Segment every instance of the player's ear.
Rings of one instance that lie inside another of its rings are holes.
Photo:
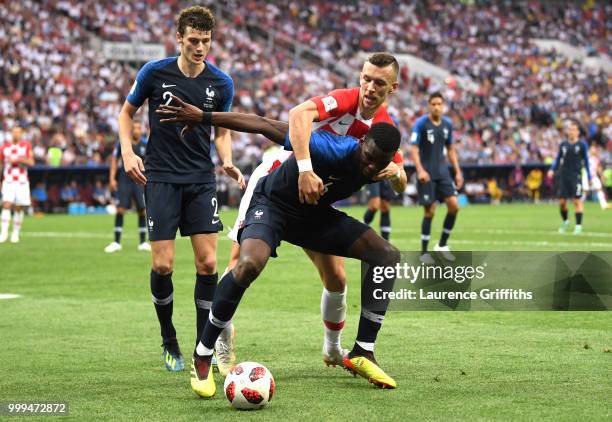
[[[182,37],[181,35],[177,30],[176,35],[176,39],[178,43],[181,43],[182,41]]]
[[[394,92],[398,89],[399,85],[399,84],[397,81],[395,82],[391,85],[391,89],[389,90],[389,94],[393,93]]]

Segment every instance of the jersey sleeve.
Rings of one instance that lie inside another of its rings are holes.
[[[140,107],[151,94],[153,86],[153,66],[151,61],[142,67],[138,73],[134,82],[126,99],[130,104],[136,107]]]
[[[223,104],[221,106],[221,110],[218,111],[227,112],[231,111],[234,95],[234,83],[233,81],[230,77],[226,86],[225,91],[225,96]]]
[[[422,123],[422,119],[420,117],[415,123],[412,129],[412,131],[410,141],[411,145],[419,145],[420,143]]]
[[[340,116],[352,110],[355,106],[354,102],[351,99],[350,90],[342,89],[332,91],[325,96],[319,96],[310,98],[310,101],[312,101],[316,104],[320,121],[325,120],[331,117]]]
[[[311,134],[309,149],[311,158],[321,162],[330,163],[341,161],[351,154],[359,144],[357,139],[346,136],[340,136],[324,131],[318,131]],[[285,149],[291,151],[292,149],[288,132],[285,138]]]
[[[401,153],[399,149],[395,154],[392,161],[396,164],[401,165],[403,165],[403,158]]]

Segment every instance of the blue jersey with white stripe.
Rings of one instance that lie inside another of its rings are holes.
[[[230,111],[234,93],[234,85],[231,77],[206,61],[204,71],[193,78],[187,77],[179,69],[177,56],[149,62],[140,69],[127,99],[128,102],[138,108],[148,99],[150,132],[145,161],[145,175],[149,181],[173,183],[202,183],[215,181],[214,168],[210,155],[211,127],[202,124],[196,125],[183,139],[179,134],[185,125],[174,123],[159,123],[160,119],[167,118],[167,115],[159,115],[155,111],[161,104],[178,105],[170,99],[171,94],[205,111]]]
[[[279,167],[261,180],[254,191],[265,196],[289,214],[295,216],[311,215],[322,208],[327,208],[337,201],[348,197],[372,180],[362,174],[358,161],[357,153],[359,146],[359,141],[355,138],[348,136],[342,136],[323,131],[318,131],[311,134],[309,149],[314,172],[321,178],[325,187],[325,192],[320,198],[317,205],[301,204],[299,200],[298,187],[298,179],[299,173],[296,160],[293,155]],[[285,142],[285,149],[292,150],[288,133]]]
[[[431,180],[441,179],[450,177],[448,165],[444,156],[444,147],[453,144],[453,129],[451,120],[443,116],[441,123],[436,125],[431,121],[428,115],[424,115],[417,119],[412,129],[411,144],[418,145],[420,159],[424,169],[429,173]]]

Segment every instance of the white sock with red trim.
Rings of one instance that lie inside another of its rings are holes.
[[[346,289],[342,292],[331,292],[324,288],[321,299],[321,314],[324,325],[324,339],[325,347],[329,349],[341,347],[341,336],[344,326],[346,314]]]

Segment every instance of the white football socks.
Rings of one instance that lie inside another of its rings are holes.
[[[324,288],[321,299],[321,314],[324,325],[324,338],[325,346],[329,348],[340,348],[341,344],[341,335],[343,330],[346,313],[346,289],[342,292],[331,292]]]

